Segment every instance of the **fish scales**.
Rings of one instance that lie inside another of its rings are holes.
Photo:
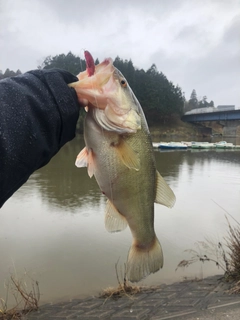
[[[142,126],[146,130],[142,130],[133,135],[128,135],[124,136],[125,142],[129,144],[138,155],[141,162],[141,166],[145,170],[136,170],[126,167],[119,157],[116,149],[112,144],[119,140],[119,135],[113,132],[109,132],[104,130],[95,123],[91,110],[89,111],[85,123],[85,140],[88,148],[93,150],[95,166],[98,168],[94,174],[101,190],[115,206],[118,211],[126,217],[130,228],[134,234],[134,237],[140,241],[152,240],[154,236],[153,224],[154,216],[154,202],[156,195],[156,169],[152,151],[151,140],[144,121],[142,122]],[[135,231],[135,225],[138,225],[139,232]],[[93,127],[96,132],[96,137],[93,133]],[[151,219],[149,219],[149,211],[151,212]]]
[[[135,282],[139,281],[151,273],[157,272],[163,265],[163,252],[154,230],[154,201],[171,208],[175,202],[175,195],[156,169],[155,161],[151,138],[146,120],[140,104],[120,71],[114,67],[111,76],[103,84],[108,86],[104,98],[99,95],[104,108],[100,109],[90,103],[84,126],[84,138],[87,145],[79,154],[75,163],[79,167],[87,166],[90,178],[94,175],[103,194],[108,198],[105,215],[105,225],[107,230],[111,232],[122,231],[128,224],[133,237],[133,242],[128,254],[127,269],[127,276],[130,281]],[[128,130],[122,121],[122,115],[127,111],[127,127],[136,129]],[[87,91],[85,95],[94,95],[94,91]],[[112,106],[108,109],[108,104],[111,99]],[[122,111],[121,107],[121,101],[125,103]],[[84,93],[87,88],[79,90]],[[99,79],[101,75],[99,71]]]

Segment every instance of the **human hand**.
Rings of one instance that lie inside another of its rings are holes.
[[[56,72],[62,77],[66,84],[68,84],[79,81],[79,79],[75,76],[69,72],[65,70],[61,69],[53,68],[54,69],[45,70],[49,73],[56,73]],[[69,88],[71,91],[75,99],[77,99],[78,103],[80,107],[86,107],[88,104],[88,100],[86,99],[78,97],[74,88],[69,86]]]

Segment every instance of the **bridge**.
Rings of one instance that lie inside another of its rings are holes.
[[[193,113],[183,115],[181,119],[185,122],[195,123],[202,122],[208,122],[213,121],[217,122],[223,126],[223,135],[226,136],[236,136],[240,135],[240,109],[237,110],[221,111]]]
[[[189,122],[216,121],[240,120],[240,109],[236,110],[226,111],[218,111],[203,113],[204,112],[198,113],[194,113],[183,115],[182,120],[182,121]]]

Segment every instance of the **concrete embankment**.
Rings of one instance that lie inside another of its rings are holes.
[[[122,320],[145,319],[154,320],[175,319],[182,320],[193,319],[197,320],[218,319],[240,319],[240,295],[234,294],[230,295],[229,291],[231,284],[221,281],[221,276],[213,276],[200,281],[192,281],[176,283],[169,285],[164,285],[154,288],[145,288],[139,293],[132,296],[125,295],[118,299],[114,300],[111,298],[105,299],[97,297],[90,297],[86,299],[80,299],[42,306],[39,311],[30,314],[24,319],[31,320],[41,319],[52,320],[74,319],[89,320],[103,319],[110,320]]]

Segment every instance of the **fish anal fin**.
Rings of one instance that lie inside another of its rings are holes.
[[[87,149],[87,147],[84,147],[78,155],[76,159],[75,164],[78,167],[87,167],[88,169],[88,174],[90,178],[92,177],[95,171],[94,159],[92,149]]]
[[[108,232],[118,232],[124,230],[127,226],[127,222],[124,216],[119,213],[119,212],[112,203],[108,200],[107,201],[105,213],[105,227]]]
[[[131,148],[125,140],[121,138],[118,144],[113,145],[113,147],[115,147],[121,160],[124,164],[124,165],[130,169],[135,169],[133,170],[139,171],[140,167],[140,162],[138,154]]]
[[[137,243],[133,243],[129,251],[127,265],[127,277],[129,281],[133,282],[137,282],[141,280],[150,274],[156,272],[163,267],[163,254],[161,246],[158,240],[155,236],[151,244],[148,246],[140,247]]]
[[[157,175],[156,182],[156,195],[155,202],[159,204],[161,204],[167,207],[171,208],[174,206],[176,199],[176,198],[172,190],[157,170],[156,172],[156,177]]]

